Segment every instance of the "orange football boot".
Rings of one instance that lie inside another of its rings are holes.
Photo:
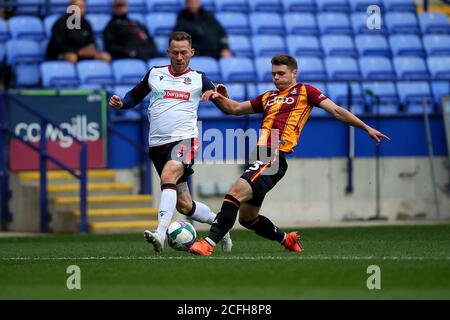
[[[299,243],[299,237],[297,233],[295,232],[291,232],[287,234],[286,235],[285,240],[283,243],[283,245],[287,250],[295,252],[301,253],[304,251],[303,250]]]
[[[196,255],[203,256],[209,256],[213,253],[214,247],[208,243],[205,239],[201,239],[200,241],[196,241],[188,250],[188,252]]]

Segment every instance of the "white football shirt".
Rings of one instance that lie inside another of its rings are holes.
[[[176,75],[172,73],[170,66],[155,66],[149,70],[137,87],[146,91],[150,90],[150,102],[148,108],[148,117],[150,125],[149,130],[149,146],[152,147],[198,136],[197,117],[198,107],[203,93],[208,90],[214,90],[214,83],[203,73],[189,69],[182,74]]]

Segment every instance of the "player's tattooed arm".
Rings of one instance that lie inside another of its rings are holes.
[[[319,103],[319,107],[323,109],[329,113],[334,117],[339,120],[351,126],[362,129],[368,133],[370,137],[374,139],[379,144],[383,138],[387,140],[391,140],[390,138],[379,131],[369,126],[356,116],[344,108],[341,107],[334,103],[331,99],[328,98]]]

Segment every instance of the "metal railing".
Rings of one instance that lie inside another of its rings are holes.
[[[13,137],[39,154],[40,192],[39,199],[40,221],[40,232],[48,232],[49,215],[48,211],[47,174],[47,161],[49,161],[66,171],[80,181],[80,232],[87,233],[89,230],[87,211],[87,145],[65,129],[61,128],[59,125],[17,98],[4,91],[1,96],[4,103],[0,110],[0,121],[2,134],[4,138],[8,135]],[[66,135],[72,137],[75,142],[80,145],[79,160],[80,169],[78,173],[48,153],[47,147],[46,130],[48,123],[62,131]],[[21,108],[25,110],[41,120],[40,142],[38,147],[22,138],[10,129],[6,123],[7,105],[11,99],[16,103],[15,107]],[[2,205],[2,219],[11,219],[7,209],[9,197],[9,191],[7,183],[8,177],[7,159],[5,150],[8,146],[5,139],[0,139],[2,140],[0,153],[2,184],[2,193],[1,197]]]

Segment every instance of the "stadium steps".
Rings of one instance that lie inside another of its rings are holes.
[[[100,182],[114,182],[116,178],[116,170],[103,169],[95,169],[91,170],[88,170],[87,175],[89,183]],[[51,184],[65,184],[63,183],[71,184],[78,181],[76,178],[66,171],[58,170],[50,170],[47,174],[48,183]],[[39,171],[31,171],[29,172],[19,172],[17,176],[21,183],[26,184],[38,185],[39,183],[40,175]],[[80,171],[75,171],[78,173]]]
[[[157,209],[152,207],[153,196],[146,194],[134,194],[137,190],[132,170],[125,170],[96,169],[87,171],[88,183],[87,213],[91,233],[128,232],[132,231],[141,232],[145,229],[151,228],[157,221]],[[52,170],[47,172],[48,184],[49,213],[51,217],[50,228],[55,233],[79,232],[80,216],[79,181],[66,171],[58,170]],[[22,212],[15,216],[23,228],[16,228],[16,231],[39,231],[39,181],[40,175],[38,171],[22,172],[14,174],[14,181],[13,196],[15,200],[16,208],[13,212]]]
[[[91,233],[113,233],[124,232],[143,231],[147,229],[156,229],[158,222],[157,220],[141,220],[139,221],[112,221],[92,222],[89,224]]]

